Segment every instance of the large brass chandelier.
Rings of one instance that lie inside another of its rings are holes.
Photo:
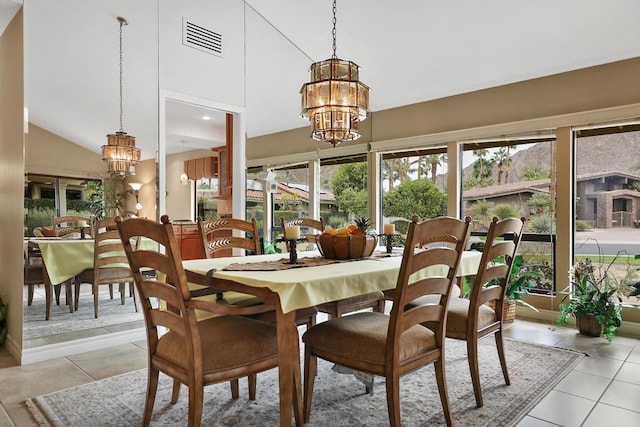
[[[124,17],[118,17],[120,28],[119,62],[120,70],[119,78],[120,90],[120,130],[112,134],[107,134],[108,144],[102,146],[102,159],[108,162],[108,171],[113,174],[123,176],[131,174],[135,174],[135,165],[140,162],[141,150],[135,147],[135,137],[130,135],[123,131],[123,68],[122,27],[129,24]]]
[[[316,140],[331,143],[334,147],[342,142],[356,140],[361,136],[359,128],[360,121],[366,120],[369,104],[369,87],[358,80],[359,76],[359,67],[355,62],[338,59],[336,53],[336,0],[333,0],[333,53],[332,58],[311,64],[311,82],[304,84],[300,90],[302,105],[301,116],[310,121],[312,131],[311,136]]]

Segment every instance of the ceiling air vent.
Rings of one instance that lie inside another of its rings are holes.
[[[183,18],[183,44],[210,54],[223,57],[223,51],[222,36],[221,34],[206,28],[195,24]]]

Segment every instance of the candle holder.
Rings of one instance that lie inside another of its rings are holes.
[[[290,250],[289,255],[290,260],[289,263],[292,264],[297,264],[297,241],[296,239],[292,239],[288,241],[289,243]]]
[[[85,229],[89,227],[87,226],[80,226],[80,239],[84,239],[86,238]]]
[[[282,237],[275,240],[275,242],[287,242],[289,249],[289,261],[285,264],[298,264],[297,249],[297,242],[308,242],[308,238],[304,237],[296,239],[287,239],[286,237]]]
[[[393,249],[392,242],[393,244],[393,238],[394,234],[385,234],[386,240],[386,253],[391,254]]]

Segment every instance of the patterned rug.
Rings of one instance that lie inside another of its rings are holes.
[[[94,318],[93,298],[90,285],[84,284],[81,287],[78,310],[70,314],[69,308],[65,303],[64,288],[60,297],[60,305],[56,305],[54,300],[51,309],[51,315],[49,321],[45,320],[45,302],[44,291],[42,287],[36,288],[33,302],[31,306],[27,306],[25,296],[23,335],[23,340],[29,340],[97,328],[101,328],[130,323],[134,326],[144,328],[143,315],[140,305],[137,313],[133,304],[133,299],[129,296],[128,285],[126,292],[125,305],[120,305],[120,295],[116,285],[114,291],[114,299],[110,300],[108,286],[100,286],[99,292],[98,319]]]
[[[494,339],[490,338],[480,342],[480,369],[484,403],[483,408],[476,408],[466,357],[465,342],[448,340],[446,351],[448,389],[454,424],[460,426],[514,426],[583,358],[582,354],[566,350],[509,340],[505,340],[511,383],[510,387],[505,385],[497,358]],[[128,426],[141,424],[146,388],[146,369],[129,373],[31,399],[25,403],[41,426]],[[384,379],[376,377],[373,395],[364,394],[364,385],[352,375],[335,373],[330,364],[319,359],[319,373],[316,380],[310,426],[381,426],[388,425]],[[246,380],[242,380],[239,400],[231,400],[228,382],[206,387],[202,426],[277,426],[279,421],[277,370],[272,370],[258,375],[257,401],[249,401],[247,397]],[[402,425],[411,426],[432,426],[445,424],[432,365],[401,378]],[[184,425],[188,412],[187,389],[183,387],[178,404],[170,406],[171,380],[161,374],[152,422],[154,426]]]

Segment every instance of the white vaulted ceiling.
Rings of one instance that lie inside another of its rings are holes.
[[[376,111],[640,56],[640,1],[634,0],[601,1],[597,0],[528,1],[520,0],[398,0],[339,0],[337,11],[337,56],[361,65],[360,79],[371,87],[371,111]],[[27,102],[31,122],[98,153],[107,133],[118,129],[117,17],[124,16],[132,23],[125,31],[125,130],[137,137],[145,159],[153,157],[157,140],[158,66],[158,0],[91,0],[25,0],[25,58]],[[307,81],[310,62],[329,58],[332,53],[331,26],[331,1],[269,0],[225,0],[219,5],[243,3],[244,94],[238,98],[244,100],[248,138],[308,125],[299,116],[301,85]],[[176,117],[167,131],[167,142],[176,146],[168,151],[221,144],[222,135],[213,128],[224,120],[200,124],[201,111],[191,111],[178,105],[166,112]],[[15,6],[15,1],[0,0],[1,23]],[[205,0],[184,0],[192,15]],[[211,126],[210,138],[201,128]],[[195,67],[199,64],[180,64],[184,67]]]

